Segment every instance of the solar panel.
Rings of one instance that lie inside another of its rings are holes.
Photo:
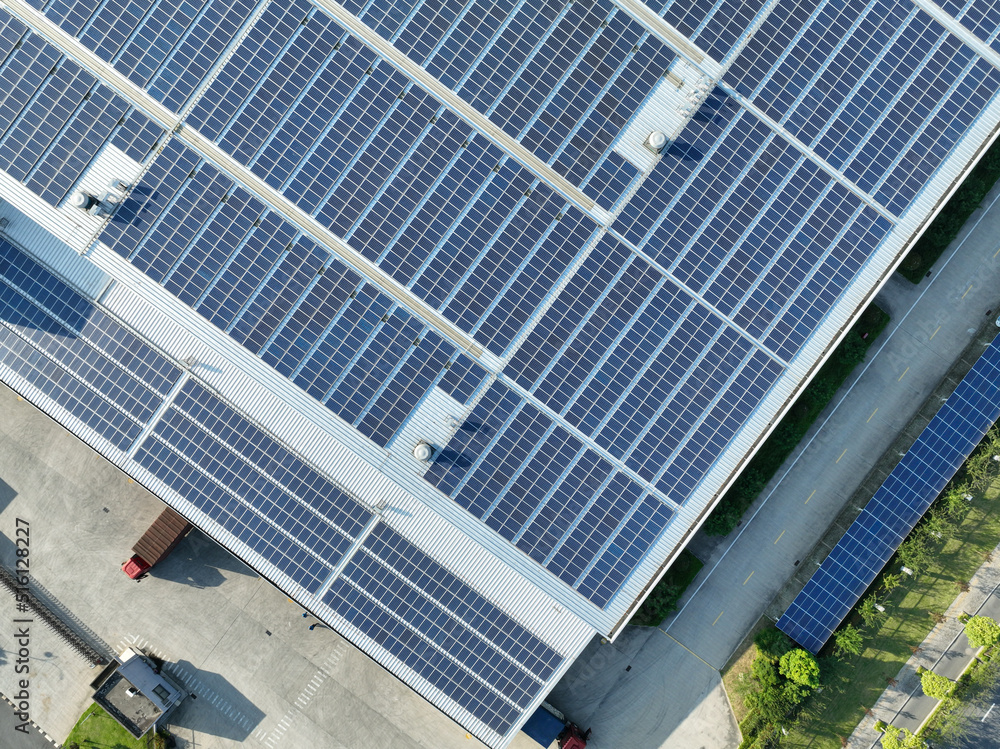
[[[1000,42],[998,38],[1000,34],[1000,11],[991,3],[984,0],[974,0],[964,3],[957,3],[952,0],[947,0],[940,5],[950,15],[959,20],[962,25],[971,31],[982,40],[990,44],[993,49],[1000,52]]]
[[[113,172],[139,175],[128,198],[97,236],[118,258],[82,238],[98,221],[92,217],[67,241],[115,278],[137,269],[227,336],[206,337],[227,361],[250,362],[244,376],[350,447],[431,514],[397,517],[393,548],[443,550],[421,536],[431,517],[458,529],[482,522],[478,540],[525,582],[547,570],[546,594],[590,627],[612,631],[746,449],[832,335],[832,326],[892,262],[894,250],[981,145],[1000,87],[999,72],[919,7],[906,2],[661,0],[650,6],[712,59],[677,53],[614,2],[353,0],[328,12],[305,0],[278,3],[50,0],[35,4],[74,39],[55,37],[59,50],[0,10],[0,168],[44,200],[18,193],[19,210],[57,228],[75,215],[64,199],[77,185]],[[57,414],[89,439],[137,454],[140,474],[297,596],[321,601],[355,641],[491,743],[502,743],[550,679],[426,589],[363,535],[383,533],[373,516],[300,457],[320,444],[293,435],[286,446],[233,407],[236,373],[218,372],[211,392],[171,366],[157,377],[76,330],[39,289],[23,280],[3,282],[14,382],[38,382]],[[946,9],[985,43],[997,44],[991,9],[972,0]],[[904,531],[906,514],[886,514],[851,537],[851,555]],[[338,500],[324,506],[253,446],[264,444]],[[76,63],[88,48],[132,82],[119,91]],[[154,122],[125,103],[148,96],[179,116]],[[194,330],[204,323],[161,298],[155,306],[176,326]],[[663,129],[672,140],[658,159],[641,148],[646,127]],[[241,180],[230,157],[287,200],[279,204]],[[162,293],[133,283],[106,292],[124,316],[125,296]],[[438,447],[430,464],[414,463],[410,439]],[[456,621],[442,640],[421,616]],[[724,81],[685,119],[719,69]],[[333,519],[334,506],[361,508],[351,522]],[[443,104],[449,90],[478,112]],[[405,56],[384,56],[374,34]],[[326,230],[344,240],[328,250]],[[86,319],[108,317],[92,304]]]
[[[886,479],[871,500],[778,621],[776,626],[814,654],[820,650],[956,472],[1000,415],[1000,338],[997,338],[986,350]]]
[[[370,519],[372,513],[265,432],[190,378],[135,455],[135,460],[182,497],[309,592],[316,593]]]
[[[564,659],[556,651],[447,569],[386,525],[380,524],[367,538],[323,599],[339,617],[384,646],[392,655],[498,734],[506,733]]]
[[[95,3],[84,0],[52,0],[45,9],[46,15],[68,33],[79,38],[81,43],[173,111],[179,112],[217,59],[237,35],[241,26],[250,16],[256,3],[237,0],[174,3],[167,0],[113,0],[107,3]]]
[[[180,370],[5,239],[0,241],[0,364],[21,380],[41,392],[120,451],[127,451],[156,412],[180,376]]]

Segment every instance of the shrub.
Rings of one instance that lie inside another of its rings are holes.
[[[835,648],[836,655],[841,656],[847,654],[858,655],[862,652],[863,646],[863,637],[860,631],[852,624],[848,623],[834,634]]]
[[[955,685],[951,680],[932,671],[925,669],[921,674],[921,684],[924,694],[934,699],[941,700],[946,699],[951,693]]]
[[[776,662],[794,647],[792,641],[782,632],[776,628],[772,627],[762,630],[755,635],[754,641],[760,654],[772,662]]]
[[[778,669],[779,673],[794,683],[815,690],[820,684],[820,668],[814,656],[802,649],[794,649],[781,656]]]
[[[1000,625],[992,618],[985,616],[972,616],[965,624],[965,633],[970,643],[974,647],[990,647],[1000,641]]]

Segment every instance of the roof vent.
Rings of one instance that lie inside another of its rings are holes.
[[[73,194],[70,200],[70,204],[85,211],[89,211],[100,202],[95,196],[80,191]]]
[[[658,155],[663,150],[667,143],[667,137],[663,132],[658,130],[650,132],[643,144],[646,148]]]
[[[123,200],[121,195],[110,191],[105,193],[99,198],[91,194],[79,190],[70,197],[70,205],[100,218],[110,218]]]
[[[429,462],[434,456],[434,448],[426,442],[421,440],[413,449],[413,454],[416,459],[422,462]]]

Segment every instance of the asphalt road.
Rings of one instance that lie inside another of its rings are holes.
[[[971,720],[969,733],[959,742],[949,745],[949,749],[1000,749],[1000,708],[991,708],[987,703],[987,708],[978,712],[981,721]],[[970,645],[964,633],[960,633],[933,666],[933,671],[955,681],[966,668],[977,650]],[[920,727],[937,705],[938,701],[923,694],[918,685],[891,723],[899,728],[907,728],[914,732]],[[992,591],[978,610],[968,612],[991,617],[1000,621],[1000,584]],[[997,683],[992,702],[1000,702],[1000,683]],[[877,746],[877,741],[872,741],[871,747]]]
[[[0,746],[4,749],[52,749],[53,745],[34,727],[29,726],[27,734],[16,729],[20,722],[15,715],[13,710],[5,700],[0,700]]]
[[[697,719],[717,689],[705,681],[718,683],[720,670],[775,596],[843,508],[875,462],[881,456],[967,346],[988,313],[995,316],[1000,301],[1000,188],[994,190],[954,244],[918,287],[894,275],[879,293],[877,301],[893,318],[861,370],[852,375],[781,472],[765,490],[763,499],[737,532],[719,543],[701,538],[693,545],[707,561],[678,612],[660,626],[673,645],[669,649],[652,637],[627,663],[655,664],[655,668],[613,672],[596,679],[581,679],[588,660],[581,657],[551,697],[573,719],[592,726],[602,746],[708,748],[733,746],[730,731],[712,740],[706,728],[732,718],[713,709],[708,723]]]

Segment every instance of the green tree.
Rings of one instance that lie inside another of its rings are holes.
[[[908,539],[903,542],[898,551],[898,558],[901,563],[912,570],[916,574],[923,572],[927,567],[930,561],[930,556],[927,547],[925,534],[919,532],[914,532]]]
[[[889,725],[886,729],[881,738],[881,742],[883,749],[926,749],[926,744],[923,739],[915,735],[908,729],[899,729],[893,726]]]
[[[965,633],[970,643],[974,647],[990,647],[1000,641],[1000,625],[992,618],[985,616],[972,616],[965,624]]]
[[[790,651],[794,646],[789,637],[775,627],[769,627],[757,633],[754,638],[754,642],[757,647],[759,653],[764,657],[773,662],[777,662],[784,654]]]
[[[955,685],[951,680],[932,671],[924,669],[921,673],[921,684],[924,694],[934,699],[941,700],[946,699],[951,693]]]
[[[888,573],[882,577],[882,587],[887,594],[891,592],[902,584],[902,574]]]
[[[878,609],[878,604],[876,594],[871,594],[861,602],[858,608],[858,613],[862,619],[866,627],[879,627],[884,621],[886,617],[886,613]]]
[[[794,649],[781,656],[778,667],[779,673],[793,683],[815,690],[820,684],[820,668],[814,656],[802,649]]]
[[[850,623],[848,623],[834,634],[836,656],[843,656],[847,654],[854,655],[860,655],[863,648],[863,637],[860,631]]]

